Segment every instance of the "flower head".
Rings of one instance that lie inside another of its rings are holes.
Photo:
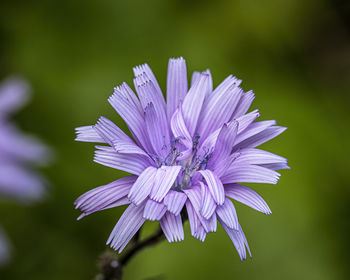
[[[48,150],[43,144],[36,139],[30,136],[24,135],[9,121],[10,114],[19,109],[26,103],[29,97],[29,86],[24,80],[17,78],[9,78],[0,85],[0,198],[3,199],[9,198],[21,202],[30,202],[38,199],[42,197],[44,189],[44,181],[40,175],[33,171],[31,166],[37,164],[42,163],[47,160]],[[0,264],[4,261],[8,259],[10,246],[5,242],[5,237],[0,230]]]
[[[80,218],[98,211],[126,204],[130,204],[121,217],[112,232],[107,242],[113,248],[121,252],[146,220],[158,221],[169,242],[184,240],[183,222],[181,213],[187,213],[192,235],[203,242],[208,233],[215,232],[218,220],[228,234],[242,259],[246,259],[246,246],[250,255],[246,239],[238,220],[236,211],[232,200],[238,201],[266,214],[272,213],[264,200],[255,192],[249,188],[238,184],[243,182],[254,183],[277,183],[279,174],[274,170],[288,168],[286,159],[265,151],[256,149],[257,146],[279,135],[285,128],[277,126],[275,121],[266,121],[254,122],[259,115],[258,110],[247,113],[254,98],[253,91],[244,92],[239,86],[242,81],[230,75],[213,91],[211,71],[193,72],[191,85],[188,89],[186,64],[183,58],[169,60],[167,81],[166,102],[156,79],[147,63],[134,68],[134,83],[137,94],[125,83],[115,88],[108,101],[126,123],[133,137],[133,140],[108,119],[101,117],[95,125],[76,128],[78,141],[102,143],[106,145],[97,146],[94,161],[103,165],[122,170],[134,174],[86,192],[76,200],[75,205],[83,212]]]

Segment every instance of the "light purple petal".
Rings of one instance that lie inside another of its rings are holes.
[[[101,186],[93,189],[82,195],[76,200],[74,204],[76,208],[81,210],[85,216],[97,211],[99,211],[110,208],[113,204],[113,206],[129,203],[128,200],[122,199],[126,197],[130,190],[137,177],[135,176],[129,176],[117,180],[106,185]]]
[[[115,139],[114,141],[113,139],[112,145],[116,151],[117,152],[123,154],[136,154],[144,156],[147,158],[151,159],[147,153],[141,148],[138,146],[130,139],[130,141],[127,141]]]
[[[207,186],[201,182],[200,181],[201,189],[201,205],[200,212],[202,216],[206,219],[208,219],[212,216],[216,209],[217,204],[215,202]]]
[[[146,199],[146,198],[150,193],[152,189],[157,171],[158,170],[154,167],[147,167],[141,174],[137,179],[136,181],[130,190],[128,197],[134,204],[138,205]]]
[[[234,113],[233,112],[232,119],[234,119],[243,116],[247,112],[251,105],[255,97],[254,93],[251,89],[250,91],[243,93],[241,97],[240,101],[239,101]]]
[[[260,164],[259,166],[273,170],[287,169],[291,169],[290,168],[287,163],[272,163],[268,164]]]
[[[103,146],[96,146],[97,150],[95,152],[94,161],[97,163],[116,169],[122,170],[128,172],[132,174],[139,175],[148,167],[153,164],[149,160],[142,156],[135,154],[125,154],[117,153],[114,148]]]
[[[179,140],[181,144],[185,147],[185,150],[181,152],[182,154],[178,159],[178,160],[182,160],[186,158],[191,155],[192,151],[192,138],[186,126],[183,115],[182,106],[180,106],[175,112],[171,120],[171,126],[172,132],[175,138]]]
[[[124,82],[119,86],[115,87],[114,91],[123,95],[130,103],[134,105],[134,107],[138,109],[141,115],[142,113],[143,115],[143,109],[140,102],[137,97],[133,91],[128,85],[128,84]]]
[[[184,190],[185,193],[188,197],[193,207],[195,213],[198,219],[200,224],[202,225],[206,232],[210,232],[216,230],[215,224],[210,220],[206,219],[202,216],[200,212],[201,196],[201,191],[200,187],[196,186],[197,187],[193,187],[190,189]],[[196,223],[197,228],[194,227],[194,233],[198,229],[198,225]],[[192,221],[196,218],[192,217]],[[187,206],[187,201],[186,203],[186,208]]]
[[[182,222],[181,215],[175,215],[169,212],[167,212],[164,216],[160,221],[160,225],[166,237],[169,242],[176,242],[184,240],[184,235],[183,226]]]
[[[164,198],[164,203],[167,207],[168,211],[172,213],[176,216],[180,214],[181,210],[182,210],[187,199],[187,196],[181,191],[176,191],[170,190]]]
[[[242,149],[238,152],[240,153],[239,157],[235,160],[234,164],[238,165],[239,164],[244,164],[242,165],[251,164],[264,164],[283,163],[287,163],[287,159],[269,152],[263,150],[251,148],[246,148],[248,149]]]
[[[246,134],[244,137],[240,135],[236,138],[236,142],[234,147],[235,151],[236,149],[249,148],[253,148],[258,146],[274,138],[286,130],[286,127],[274,126],[273,127],[269,127],[262,131],[248,138],[246,138]],[[243,131],[242,135],[246,133],[244,132]]]
[[[231,200],[227,198],[225,198],[225,201],[223,205],[219,205],[216,210],[216,213],[219,218],[230,228],[234,229],[235,230],[239,230],[239,226],[237,214],[234,206]]]
[[[154,184],[152,190],[150,194],[150,198],[156,201],[161,201],[173,185],[182,167],[180,166],[161,166],[157,171],[157,172],[154,179]]]
[[[112,106],[124,120],[129,128],[130,132],[132,133],[134,137],[136,142],[142,146],[147,152],[152,152],[151,146],[149,142],[147,133],[145,123],[143,116],[139,111],[129,100],[125,98],[122,94],[114,93],[107,99]]]
[[[145,118],[146,126],[149,137],[149,139],[156,154],[164,156],[167,154],[167,150],[169,147],[170,140],[168,127],[166,121],[161,119],[154,108],[153,103],[149,103],[145,109]]]
[[[219,217],[218,219],[219,221],[222,225],[232,241],[242,261],[246,259],[246,245],[250,255],[250,252],[249,247],[243,232],[240,226],[239,227],[239,231],[237,231],[228,227]]]
[[[202,107],[202,105],[207,94],[210,89],[210,79],[208,74],[204,74],[202,73],[200,77],[190,89],[185,98],[182,105],[184,115],[184,119],[189,132],[193,136],[195,132],[197,125],[198,120]]]
[[[111,121],[108,119],[104,117],[100,117],[95,126],[93,127],[100,137],[104,139],[106,144],[107,143],[111,145],[112,145],[113,141],[116,140],[120,140],[126,142],[133,142],[131,138],[125,134],[122,130]]]
[[[237,134],[238,126],[238,122],[235,121],[228,124],[224,124],[219,134],[216,142],[215,147],[211,156],[208,163],[208,168],[214,171],[215,174],[219,177],[226,172],[225,171],[230,164],[229,158],[231,153],[234,142]]]
[[[222,205],[224,202],[225,197],[224,192],[224,188],[222,183],[220,180],[212,171],[208,170],[201,170],[197,171],[202,175],[206,182],[209,190],[217,204]]]
[[[165,101],[160,87],[150,67],[146,63],[141,65],[140,65],[133,68],[134,73],[135,77],[140,75],[145,74],[152,83],[156,91],[158,97],[158,101],[159,99],[163,105],[164,109],[165,107]]]
[[[88,142],[102,143],[106,143],[106,141],[99,135],[94,127],[95,126],[83,126],[75,129],[76,135],[75,141]]]
[[[171,120],[173,114],[183,100],[188,90],[187,78],[186,61],[182,57],[178,58],[171,58],[168,65],[167,88],[167,112],[168,120]]]
[[[238,132],[239,134],[245,130],[248,126],[252,124],[252,122],[260,116],[260,114],[258,110],[255,110],[251,112],[236,119],[235,119],[239,124],[238,128]]]
[[[144,205],[137,206],[132,203],[124,212],[117,223],[109,237],[107,243],[115,250],[119,249],[119,253],[121,253],[131,239],[140,228],[146,220],[143,217]]]
[[[252,165],[234,165],[227,169],[225,174],[221,178],[222,184],[237,183],[245,182],[248,183],[262,183],[277,184],[280,174],[272,170],[260,166]]]
[[[162,219],[167,209],[163,202],[157,202],[151,199],[148,199],[145,206],[143,217],[148,220],[153,221]]]
[[[195,236],[196,233],[200,224],[200,222],[197,215],[195,210],[192,204],[188,199],[185,204],[186,206],[189,222],[192,236]]]
[[[254,191],[248,187],[236,184],[228,184],[224,186],[225,188],[225,194],[233,199],[242,203],[252,208],[265,214],[270,214],[272,213],[270,209],[266,203],[263,198]]]
[[[197,132],[201,138],[205,139],[208,135],[217,129],[221,127],[225,123],[229,121],[242,92],[241,88],[237,87],[236,83],[237,79],[233,78],[228,81],[226,80],[222,83],[227,83],[227,85],[221,87],[219,86],[204,102],[201,113],[200,117],[200,121],[198,124]]]
[[[194,85],[197,80],[201,75],[201,72],[197,71],[194,71],[191,78],[191,87]]]

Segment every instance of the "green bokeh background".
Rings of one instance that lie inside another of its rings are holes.
[[[3,201],[0,207],[0,220],[15,247],[12,263],[0,271],[0,279],[71,280],[92,279],[97,271],[97,257],[106,250],[105,241],[123,211],[123,207],[97,213],[77,222],[78,211],[73,209],[73,202],[77,196],[93,187],[107,183],[125,174],[92,162],[93,144],[73,142],[75,127],[94,123],[100,115],[109,117],[125,130],[126,126],[106,101],[114,86],[125,80],[132,85],[132,67],[146,61],[153,69],[164,90],[168,57],[182,56],[186,59],[189,72],[210,68],[216,85],[231,73],[243,79],[243,89],[253,89],[257,95],[252,108],[260,108],[261,120],[274,119],[289,129],[279,137],[265,144],[264,148],[288,158],[293,170],[281,171],[282,177],[278,185],[255,184],[253,188],[264,196],[274,215],[266,216],[236,203],[238,214],[253,253],[253,259],[241,262],[229,238],[221,228],[202,243],[191,237],[186,223],[184,242],[172,244],[164,242],[154,248],[145,250],[131,261],[125,270],[125,279],[318,279],[350,279],[349,259],[350,234],[349,148],[350,30],[349,2],[340,0],[203,1],[125,0],[80,1],[74,0],[35,1],[5,0],[0,3],[0,78],[16,73],[25,76],[33,86],[33,100],[15,118],[23,130],[33,132],[55,149],[55,162],[43,171],[51,183],[46,199],[38,204],[26,206]],[[149,222],[144,233],[150,233],[156,226]]]

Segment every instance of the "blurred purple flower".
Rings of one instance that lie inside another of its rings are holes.
[[[203,242],[207,233],[216,232],[218,220],[230,237],[242,260],[246,258],[246,246],[250,255],[246,238],[239,223],[232,199],[247,205],[252,208],[265,214],[272,213],[265,202],[254,190],[236,183],[267,183],[276,184],[280,175],[275,170],[289,168],[286,159],[268,152],[255,148],[282,133],[287,128],[276,126],[276,121],[267,121],[253,122],[259,115],[258,109],[247,113],[254,98],[253,91],[244,92],[239,86],[242,81],[230,75],[213,91],[210,71],[194,72],[189,90],[188,88],[186,64],[183,58],[169,60],[167,82],[167,102],[165,102],[162,92],[154,75],[147,64],[142,65],[134,68],[134,83],[138,98],[126,83],[116,87],[108,100],[112,106],[125,121],[129,128],[134,140],[108,119],[101,117],[95,125],[76,128],[77,141],[94,142],[108,144],[103,146],[96,146],[94,162],[134,174],[86,192],[76,200],[75,206],[83,212],[81,218],[94,212],[126,204],[130,204],[121,217],[112,232],[107,242],[113,248],[121,252],[146,220],[157,220],[169,242],[184,240],[184,233],[181,212],[186,209],[192,235]]]
[[[25,203],[35,201],[42,197],[44,190],[44,179],[32,170],[32,165],[39,164],[46,162],[48,158],[48,148],[36,139],[30,136],[22,134],[9,120],[9,115],[24,106],[28,100],[30,91],[29,85],[23,80],[19,78],[9,78],[0,85],[0,199],[10,199]],[[0,265],[2,260],[8,259],[9,247],[0,231]]]

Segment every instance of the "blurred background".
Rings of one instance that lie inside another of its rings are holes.
[[[136,256],[126,268],[125,279],[318,279],[350,279],[349,255],[350,245],[349,131],[350,71],[350,2],[345,0],[309,0],[229,1],[183,0],[115,1],[111,0],[89,1],[64,0],[38,1],[9,0],[0,2],[0,79],[12,74],[19,74],[27,78],[33,87],[33,98],[30,104],[14,117],[23,130],[37,135],[55,149],[56,159],[54,164],[42,171],[52,184],[44,201],[31,205],[22,205],[3,201],[0,206],[0,222],[10,238],[14,251],[12,262],[0,270],[0,279],[71,280],[92,279],[97,271],[97,259],[106,249],[105,242],[124,207],[97,213],[77,222],[78,211],[73,209],[73,202],[83,192],[121,177],[124,173],[93,163],[93,144],[74,142],[74,127],[93,124],[100,115],[109,117],[125,130],[126,126],[109,105],[107,99],[115,85],[125,81],[132,85],[132,67],[145,62],[151,66],[164,90],[168,58],[182,56],[186,59],[189,72],[211,68],[215,86],[231,73],[242,79],[244,90],[254,89],[256,96],[252,109],[260,108],[261,120],[275,119],[289,130],[262,147],[267,150],[288,158],[292,170],[283,171],[278,186],[257,184],[252,187],[263,196],[274,214],[266,216],[237,203],[237,210],[253,254],[253,259],[241,262],[230,240],[221,227],[216,234],[209,234],[204,244],[193,238],[186,223],[185,242],[173,244],[163,243]],[[144,234],[150,233],[157,225],[149,223]]]

